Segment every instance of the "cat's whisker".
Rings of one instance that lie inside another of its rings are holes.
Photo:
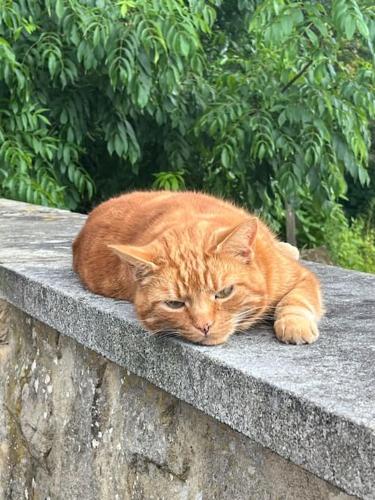
[[[182,335],[180,332],[176,331],[162,331],[156,335],[156,338],[161,339],[176,337],[181,337]]]
[[[169,335],[177,335],[178,333],[178,332],[174,330],[162,329],[158,329],[160,330],[155,330],[150,332],[152,336],[153,336],[160,338]]]
[[[246,334],[250,333],[249,332],[249,330],[237,329],[236,328],[235,333]]]
[[[164,333],[167,331],[164,329],[165,330],[162,329],[158,330],[152,330],[148,332],[153,336],[156,336],[162,333]]]

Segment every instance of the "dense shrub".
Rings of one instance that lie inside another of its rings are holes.
[[[364,220],[360,218],[352,219],[349,223],[342,212],[335,220],[328,221],[325,227],[325,243],[334,262],[340,266],[356,270],[375,273],[375,230],[367,226]]]
[[[318,213],[326,221],[336,201],[346,191],[345,173],[364,184],[368,181],[367,168],[369,142],[368,123],[375,113],[374,96],[373,45],[375,33],[373,0],[335,0],[323,3],[286,1],[204,0],[0,0],[0,190],[2,195],[18,199],[81,210],[117,192],[141,187],[200,188],[228,197],[259,211],[281,231],[285,202],[295,207],[300,223],[300,240],[310,242],[320,237],[314,221],[308,221],[310,213]]]

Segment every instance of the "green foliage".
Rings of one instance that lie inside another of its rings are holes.
[[[285,203],[292,205],[298,216],[300,241],[310,243],[321,239],[322,228],[336,202],[346,192],[346,179],[351,178],[365,185],[368,181],[367,167],[370,142],[369,124],[375,115],[374,91],[375,83],[374,61],[375,9],[372,0],[335,0],[323,3],[280,0],[208,0],[0,0],[0,194],[18,199],[81,210],[120,191],[153,186],[170,189],[192,188],[206,190],[234,200],[257,211],[279,231],[283,229]]]
[[[177,172],[161,172],[154,174],[155,180],[152,186],[153,188],[158,189],[168,190],[175,191],[183,190],[185,188],[184,173],[182,170]]]
[[[341,214],[336,214],[335,218],[327,222],[324,229],[325,235],[325,243],[334,262],[340,266],[361,271],[375,273],[375,230],[366,226],[365,222],[362,218],[352,219],[349,224],[342,211]]]
[[[362,184],[368,183],[367,164],[370,139],[368,128],[375,111],[374,99],[373,42],[375,34],[374,9],[372,2],[338,1],[329,3],[261,1],[253,11],[248,2],[242,2],[242,25],[238,22],[239,16],[233,16],[233,27],[226,25],[226,32],[219,25],[214,33],[218,55],[213,58],[212,79],[215,91],[211,93],[213,97],[195,128],[197,136],[206,133],[202,156],[206,164],[206,183],[216,192],[224,192],[250,206],[258,208],[280,222],[284,216],[283,207],[286,201],[294,207],[300,220],[300,238],[312,240],[313,235],[305,224],[311,206],[323,213],[325,218],[329,217],[332,205],[346,190],[345,173]]]
[[[215,13],[208,4],[202,9],[190,9],[181,1],[109,1],[48,0],[28,1],[0,0],[0,184],[2,193],[13,198],[39,203],[74,208],[93,203],[96,185],[102,197],[139,183],[146,185],[152,183],[152,175],[161,163],[180,168],[186,157],[185,134],[190,121],[186,103],[181,91],[187,80],[201,76],[204,65],[201,36],[209,31]]]

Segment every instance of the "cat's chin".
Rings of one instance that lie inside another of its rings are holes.
[[[208,337],[199,342],[200,345],[209,346],[214,346],[223,344],[228,340],[229,336],[228,334],[228,336],[221,338],[212,338]]]
[[[181,336],[184,340],[195,344],[207,346],[214,346],[224,344],[228,339],[231,335],[231,332],[224,334],[220,335],[214,334],[215,335],[209,334],[208,336],[191,332],[185,334],[181,332]]]

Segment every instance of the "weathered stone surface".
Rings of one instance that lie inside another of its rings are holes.
[[[71,270],[68,240],[73,237],[84,218],[74,215],[70,229],[68,213],[44,209],[38,216],[38,207],[31,212],[32,224],[28,224],[28,205],[4,201],[0,203],[0,246],[5,242],[6,251],[0,254],[0,295],[29,314],[154,384],[297,464],[353,494],[370,499],[375,498],[375,365],[374,361],[375,343],[374,317],[375,313],[375,277],[327,266],[312,265],[321,278],[328,312],[321,326],[321,337],[315,345],[294,347],[280,344],[274,338],[271,326],[253,329],[249,334],[235,336],[225,345],[212,348],[196,346],[175,340],[158,340],[145,333],[136,321],[131,305],[96,296],[84,290]],[[24,221],[17,226],[17,232],[25,236],[22,251],[15,248],[18,243],[13,240],[17,212]],[[54,233],[64,232],[66,242],[54,256]],[[48,211],[55,219],[47,224],[44,219]],[[48,259],[43,260],[43,248]],[[62,216],[61,228],[57,219]]]
[[[0,199],[0,263],[13,262],[33,262],[40,261],[44,263],[49,262],[70,262],[70,252],[73,234],[77,233],[85,220],[85,216],[65,211],[23,203]]]
[[[5,487],[7,479],[7,474],[8,466],[7,461],[9,452],[8,447],[7,435],[8,435],[5,416],[4,384],[6,377],[5,367],[9,356],[9,347],[8,340],[10,336],[10,329],[11,313],[12,307],[6,302],[0,299],[0,499],[5,499]]]
[[[6,431],[0,438],[0,446],[8,449],[6,462],[0,460],[0,498],[8,500],[32,499],[78,500],[217,500],[279,499],[298,500],[347,500],[353,498],[232,429],[173,397],[142,379],[15,309],[8,307],[8,322],[11,326],[10,344],[6,363],[2,365],[3,383],[0,388],[4,400]]]

